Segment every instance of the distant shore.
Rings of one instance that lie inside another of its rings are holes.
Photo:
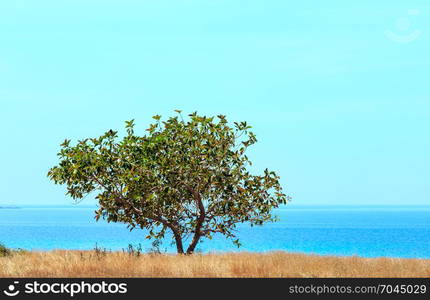
[[[282,252],[252,253],[245,252],[239,253],[199,254],[188,256],[183,256],[168,254],[146,254],[133,250],[126,252],[106,252],[102,250],[80,251],[57,250],[45,252],[29,251],[13,251],[0,256],[0,277],[41,277],[45,278],[58,277],[74,278],[79,277],[167,277],[171,278],[220,277],[352,277],[430,277],[430,260],[424,259],[378,258],[344,257],[297,254]]]

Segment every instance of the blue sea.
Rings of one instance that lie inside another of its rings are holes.
[[[243,246],[239,249],[223,237],[218,236],[211,240],[205,240],[199,247],[200,252],[240,251],[265,251],[282,250],[293,252],[348,256],[353,255],[368,257],[430,258],[430,206],[410,207],[339,207],[310,207],[288,206],[275,211],[281,221],[251,228],[247,225],[240,225],[237,230]],[[38,207],[4,208],[0,209],[0,242],[9,247],[34,250],[69,249],[94,249],[95,246],[112,250],[126,249],[130,244],[136,247],[140,244],[144,251],[151,249],[151,242],[145,239],[145,232],[141,230],[129,231],[124,224],[109,224],[103,221],[95,222],[94,217],[95,207],[79,206],[68,207]],[[167,240],[161,247],[161,251],[174,252],[175,248]]]

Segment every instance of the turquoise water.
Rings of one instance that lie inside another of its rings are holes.
[[[355,255],[367,257],[377,257],[381,256],[430,258],[430,206],[422,207],[291,207],[275,211],[282,221],[252,228],[246,225],[239,226],[239,236],[243,245],[239,250],[256,251],[284,250],[294,252],[314,253],[328,255]],[[135,245],[142,244],[143,250],[148,250],[151,246],[149,241],[145,240],[145,232],[138,230],[131,232],[122,224],[110,224],[94,221],[94,208],[78,206],[74,207],[26,207],[18,209],[0,209],[0,241],[8,247],[39,250],[59,249],[92,249],[96,246],[114,250],[126,249],[129,244]],[[207,240],[199,246],[200,251],[239,251],[234,245],[222,237],[216,237],[212,240]],[[161,247],[169,252],[174,251],[174,247],[167,242]]]

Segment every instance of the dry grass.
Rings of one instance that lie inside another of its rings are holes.
[[[76,277],[165,277],[173,278],[180,277],[190,278],[195,277],[430,277],[430,260],[412,259],[341,257],[337,257],[297,254],[291,254],[283,252],[255,253],[199,254],[188,256],[144,254],[138,256],[120,252],[106,253],[91,251],[53,251],[51,252],[33,252],[17,253],[0,258],[0,277],[63,277],[67,278]]]

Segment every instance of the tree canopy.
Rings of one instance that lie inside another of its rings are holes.
[[[225,116],[207,117],[192,113],[184,120],[179,110],[178,115],[162,121],[161,116],[153,116],[154,121],[142,136],[135,135],[135,124],[133,120],[126,122],[126,135],[120,139],[118,132],[111,130],[99,137],[80,140],[76,145],[72,145],[70,140],[64,141],[58,154],[59,164],[51,169],[47,176],[57,184],[67,185],[67,194],[78,200],[96,191],[99,208],[96,212],[96,219],[103,218],[110,222],[122,222],[127,224],[131,230],[137,228],[146,229],[148,239],[159,241],[163,240],[167,232],[171,231],[178,253],[193,253],[201,238],[209,238],[218,233],[232,239],[236,245],[240,245],[235,228],[238,223],[248,222],[253,226],[276,220],[271,210],[287,203],[289,199],[283,192],[277,174],[266,169],[262,175],[252,175],[247,168],[252,164],[244,152],[257,141],[256,136],[250,131],[251,127],[245,122],[229,124]],[[184,247],[185,240],[189,245]]]

